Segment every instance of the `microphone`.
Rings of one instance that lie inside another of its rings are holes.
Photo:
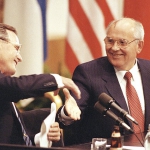
[[[134,132],[122,119],[115,115],[112,111],[107,109],[100,104],[99,101],[97,101],[94,106],[95,109],[99,112],[105,116],[106,115],[107,115],[113,119],[118,123],[119,123],[119,125],[123,126],[126,130],[132,132],[133,133]]]
[[[129,120],[137,125],[138,125],[138,123],[132,116],[127,113],[129,112],[127,112],[123,109],[118,106],[110,96],[105,93],[101,93],[103,94],[100,94],[98,99],[100,103],[101,104],[108,109],[109,107],[110,109],[110,107],[115,109],[120,112],[123,116],[124,117],[125,117]]]

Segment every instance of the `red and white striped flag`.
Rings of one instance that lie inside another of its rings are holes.
[[[69,11],[67,32],[66,49],[66,54],[65,59],[67,66],[69,69],[71,73],[72,73],[77,65],[91,60],[99,57],[105,55],[104,41],[103,41],[105,37],[105,31],[106,27],[110,22],[111,21],[120,17],[121,17],[122,12],[117,12],[119,11],[118,7],[120,7],[120,0],[114,0],[116,1],[108,0],[69,0]]]
[[[135,2],[135,0],[79,0],[69,0],[69,10],[68,25],[67,29],[68,29],[67,35],[66,46],[66,57],[65,59],[67,66],[71,73],[72,73],[77,65],[91,60],[99,57],[105,55],[105,51],[103,39],[105,38],[105,30],[110,21],[120,18],[124,16],[126,17],[130,17],[140,21],[144,26],[145,31],[144,48],[138,57],[148,59],[150,59],[149,49],[150,47],[150,23],[149,18],[150,12],[149,5],[150,7],[150,2],[149,0],[141,1],[140,0]]]

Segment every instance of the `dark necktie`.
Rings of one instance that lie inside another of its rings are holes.
[[[32,143],[28,135],[27,135],[22,123],[21,124],[21,120],[19,116],[17,117],[21,125],[23,136],[23,138],[27,146],[32,146]]]
[[[145,131],[144,130],[144,117],[141,106],[140,101],[138,97],[137,93],[134,87],[131,83],[131,79],[132,75],[130,72],[126,72],[125,76],[123,77],[125,78],[127,82],[126,87],[126,93],[128,101],[128,103],[130,111],[131,116],[137,121],[140,127],[140,130],[139,127],[137,125],[133,124],[133,129],[135,133],[139,133],[141,128],[141,132]]]
[[[32,143],[28,135],[27,135],[22,123],[17,111],[17,110],[14,103],[12,103],[13,105],[14,111],[15,109],[16,115],[17,116],[19,123],[20,121],[21,129],[22,127],[23,138],[27,146],[32,146]]]

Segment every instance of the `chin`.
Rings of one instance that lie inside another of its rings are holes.
[[[10,71],[12,72],[8,72],[7,75],[10,76],[14,75],[16,71]]]
[[[124,63],[122,60],[118,59],[109,59],[112,65],[115,66],[122,66]]]

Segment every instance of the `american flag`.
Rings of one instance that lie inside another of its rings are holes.
[[[148,56],[148,54],[145,47],[150,47],[150,42],[147,42],[150,38],[148,39],[150,27],[150,21],[148,21],[150,15],[150,11],[149,7],[150,5],[150,1],[148,0],[143,1],[125,0],[89,0],[69,0],[69,11],[67,32],[66,45],[66,52],[65,59],[67,66],[72,74],[74,70],[77,65],[94,59],[105,55],[105,48],[104,41],[103,41],[106,35],[105,33],[107,25],[114,19],[118,19],[124,16],[133,18],[142,22],[145,28],[146,35],[145,42],[148,45],[143,47],[145,49],[139,56],[139,57],[150,58],[150,53]]]

